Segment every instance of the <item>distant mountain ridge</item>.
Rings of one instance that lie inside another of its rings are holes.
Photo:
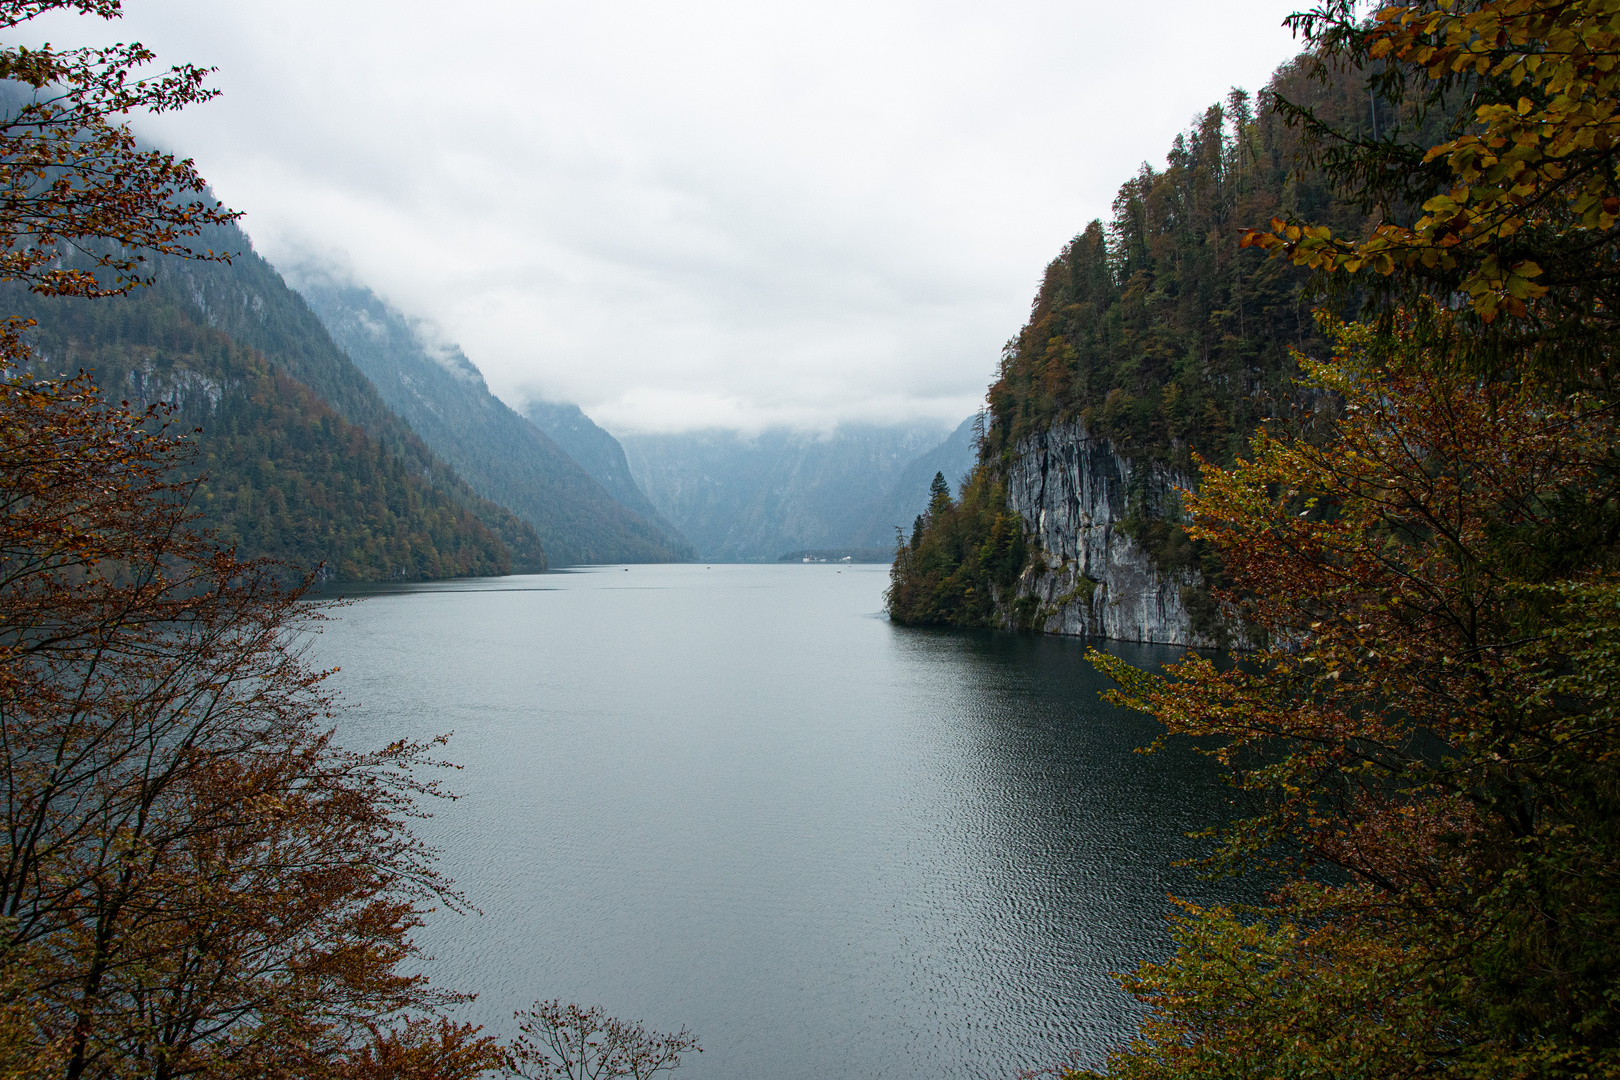
[[[531,400],[521,414],[555,442],[617,501],[663,530],[687,549],[691,546],[675,527],[662,517],[632,476],[623,447],[615,437],[592,421],[577,405]]]
[[[755,436],[724,430],[619,436],[632,474],[653,505],[693,543],[702,557],[716,560],[773,561],[786,552],[864,546],[854,541],[899,477],[922,454],[939,446],[947,432],[937,425],[845,425],[825,434],[771,428]]]
[[[608,490],[549,436],[490,393],[481,374],[457,346],[436,342],[365,286],[349,282],[321,267],[299,266],[288,269],[290,279],[331,336],[375,386],[382,398],[481,495],[508,508],[538,532],[552,566],[598,563],[687,561],[695,556],[692,547],[649,516],[643,516]]]

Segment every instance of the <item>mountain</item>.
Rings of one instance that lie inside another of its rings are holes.
[[[220,228],[204,239],[210,247],[238,252],[230,265],[149,255],[154,282],[123,297],[88,300],[39,297],[14,286],[5,288],[6,311],[34,319],[35,370],[50,376],[88,369],[111,396],[142,404],[169,402],[181,431],[194,429],[195,469],[205,477],[194,498],[204,523],[243,557],[271,556],[334,580],[419,580],[545,568],[545,555],[534,530],[503,509],[479,497],[382,403],[365,377],[339,351],[316,319],[234,228]]]
[[[648,499],[631,474],[623,447],[616,438],[593,422],[577,405],[535,401],[529,403],[523,412],[524,417],[552,439],[617,501],[643,518],[655,524],[695,558],[695,552],[674,526],[667,522]]]
[[[984,467],[957,499],[930,512],[926,529],[899,559],[889,612],[896,622],[991,626],[1205,647],[1222,644],[1230,633],[1213,592],[1223,574],[1216,555],[1182,527],[1180,492],[1196,485],[1198,459],[1228,464],[1246,451],[1252,433],[1267,419],[1292,416],[1310,404],[1295,386],[1296,355],[1322,355],[1329,348],[1314,319],[1309,271],[1240,244],[1241,231],[1294,212],[1343,236],[1360,236],[1373,224],[1362,207],[1336,196],[1336,182],[1319,172],[1298,170],[1301,133],[1271,107],[1278,95],[1306,107],[1330,129],[1372,138],[1366,75],[1348,67],[1323,80],[1297,60],[1278,68],[1257,109],[1241,90],[1212,106],[1171,147],[1161,171],[1145,165],[1119,189],[1111,221],[1093,221],[1066,243],[1042,273],[1026,325],[1009,344],[987,397],[991,411],[981,452]],[[1413,119],[1431,128],[1422,145],[1437,143],[1449,120],[1437,109]],[[1360,300],[1348,282],[1345,293],[1324,304],[1337,315],[1353,314]]]
[[[895,540],[895,529],[900,528],[908,535],[917,516],[927,512],[930,499],[930,484],[936,475],[943,475],[954,491],[976,464],[978,456],[978,435],[975,426],[981,422],[977,415],[966,419],[943,442],[924,453],[906,467],[851,541],[852,546],[887,549],[892,556]]]
[[[441,344],[363,286],[342,280],[319,268],[299,267],[288,271],[294,285],[331,336],[375,386],[382,399],[481,495],[508,508],[538,532],[552,565],[684,561],[694,557],[691,547],[614,497],[551,438],[490,393],[480,372],[455,345]]]
[[[144,294],[182,307],[232,340],[260,352],[276,368],[309,388],[347,421],[361,427],[416,474],[428,477],[459,504],[478,507],[479,518],[496,531],[510,550],[513,572],[537,572],[546,568],[547,556],[533,528],[505,509],[477,495],[380,397],[375,387],[336,344],[302,297],[291,289],[276,270],[253,250],[250,240],[235,226],[205,229],[197,246],[237,253],[229,265],[164,257],[155,260],[155,283],[132,298],[139,303]]]
[[[719,560],[773,560],[786,551],[848,547],[904,470],[922,452],[938,444],[942,433],[939,427],[847,425],[824,435],[772,428],[754,436],[721,430],[620,436],[632,475],[654,506],[694,544],[702,557]]]

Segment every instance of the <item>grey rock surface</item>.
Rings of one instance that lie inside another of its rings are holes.
[[[1128,496],[1159,505],[1175,502],[1175,489],[1190,487],[1190,479],[1164,470],[1139,466],[1116,452],[1109,440],[1091,437],[1081,420],[1063,421],[1020,442],[1006,483],[1010,507],[1021,516],[1033,553],[1013,595],[1002,602],[1010,626],[1015,603],[1037,601],[1034,628],[1050,633],[1174,645],[1207,646],[1215,642],[1193,630],[1182,590],[1198,584],[1196,572],[1166,572],[1154,565],[1143,548],[1124,530]]]

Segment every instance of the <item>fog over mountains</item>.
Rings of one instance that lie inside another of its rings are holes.
[[[325,266],[306,264],[285,268],[285,276],[342,351],[375,387],[382,400],[479,494],[507,508],[535,529],[553,566],[622,562],[774,560],[787,551],[868,548],[874,558],[892,549],[895,527],[906,529],[927,504],[929,482],[938,471],[955,483],[971,468],[976,452],[971,417],[952,432],[936,424],[844,425],[824,434],[772,428],[755,435],[722,430],[612,436],[574,404],[534,401],[517,411],[490,393],[481,373],[457,345],[444,341],[431,325],[412,320],[364,286]]]
[[[510,509],[535,528],[553,566],[592,563],[687,561],[695,556],[692,548],[667,525],[636,512],[638,507],[651,509],[636,491],[608,490],[549,436],[490,393],[478,368],[455,345],[436,340],[429,328],[413,323],[366,288],[320,267],[300,266],[286,271],[292,286],[303,296],[331,336],[376,387],[385,402],[480,494]]]
[[[679,531],[662,517],[639,486],[629,470],[624,449],[616,438],[593,422],[577,405],[532,401],[523,410],[524,417],[556,443],[616,500],[647,520],[653,522],[672,536],[680,536]]]
[[[412,320],[366,287],[329,268],[306,264],[286,268],[285,275],[333,340],[373,384],[384,402],[475,490],[534,527],[553,566],[622,562],[772,560],[794,549],[869,548],[875,556],[892,549],[895,526],[906,529],[927,503],[929,482],[940,471],[955,483],[971,466],[975,454],[971,418],[952,432],[934,424],[844,425],[826,434],[772,428],[756,435],[714,430],[615,438],[573,404],[532,401],[519,413],[490,393],[480,371],[456,345],[444,341],[431,325]]]
[[[153,282],[125,297],[89,305],[12,291],[18,312],[36,318],[40,363],[67,372],[81,366],[140,405],[169,406],[195,433],[198,519],[246,558],[269,557],[326,582],[426,580],[594,563],[775,559],[794,550],[869,548],[882,555],[927,502],[928,484],[937,470],[955,482],[973,464],[971,423],[846,424],[826,433],[774,427],[754,435],[716,429],[615,438],[572,403],[526,402],[522,414],[491,393],[480,369],[430,322],[412,318],[342,270],[306,259],[271,266],[238,226],[205,228],[201,246],[233,254],[229,262],[153,258]]]
[[[658,511],[692,541],[702,558],[718,560],[773,560],[788,551],[861,547],[892,550],[895,525],[908,526],[928,501],[928,485],[937,470],[954,480],[969,470],[975,457],[971,418],[953,432],[930,424],[845,425],[824,434],[771,428],[754,436],[723,430],[621,436],[620,440],[634,477]]]

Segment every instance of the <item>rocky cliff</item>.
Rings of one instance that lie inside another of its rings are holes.
[[[1189,486],[1188,479],[1162,469],[1138,465],[1117,453],[1108,440],[1091,436],[1082,421],[1068,419],[1018,441],[1006,482],[1008,506],[1021,517],[1031,554],[1011,596],[997,597],[1007,624],[1061,634],[1141,642],[1205,646],[1215,643],[1196,629],[1187,602],[1199,584],[1197,571],[1161,569],[1133,533],[1132,523],[1177,507],[1176,489]]]

